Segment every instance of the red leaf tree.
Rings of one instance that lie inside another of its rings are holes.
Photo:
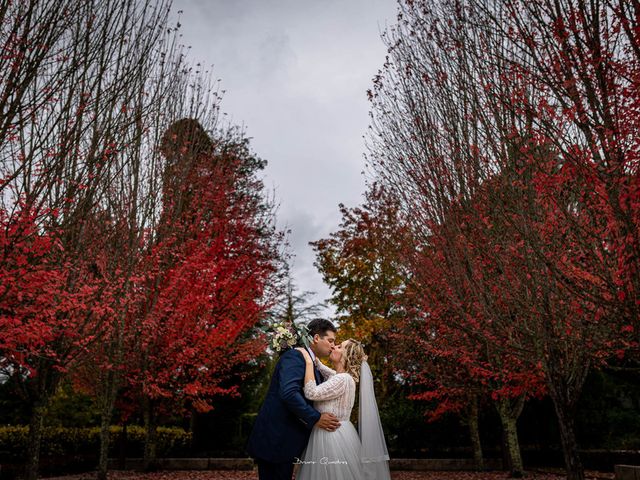
[[[402,300],[408,280],[399,256],[408,240],[409,229],[399,221],[399,205],[380,188],[373,184],[365,197],[365,201],[361,206],[350,208],[340,204],[342,220],[338,229],[326,238],[311,243],[316,253],[316,264],[324,280],[332,289],[331,303],[336,307],[341,338],[355,337],[366,344],[370,364],[380,384],[379,401],[383,402],[392,391],[393,382],[392,359],[390,355],[390,335],[397,321],[406,314]]]
[[[418,273],[427,261],[422,283],[429,286],[434,265],[444,271],[434,288],[441,288],[438,312],[445,312],[461,336],[473,333],[518,367],[542,372],[557,413],[568,475],[579,480],[584,477],[573,429],[573,416],[588,371],[634,345],[628,335],[637,321],[636,300],[637,243],[637,89],[637,36],[632,8],[621,4],[541,1],[400,2],[399,23],[386,34],[390,55],[369,96],[374,106],[371,169],[401,204],[416,233],[416,257],[410,261]],[[490,355],[490,365],[500,372],[500,356]]]
[[[50,399],[69,370],[87,358],[94,344],[105,336],[113,314],[114,299],[121,287],[121,278],[104,278],[95,260],[105,243],[110,241],[108,233],[98,225],[86,221],[84,230],[96,236],[91,246],[87,246],[84,255],[70,254],[64,249],[64,229],[42,222],[58,216],[55,211],[40,211],[21,202],[10,215],[5,210],[0,210],[0,246],[3,257],[0,268],[0,347],[2,368],[12,376],[22,397],[31,407],[29,449],[30,473],[37,469],[41,433],[44,419]]]
[[[216,396],[237,394],[237,383],[228,382],[236,368],[264,351],[263,341],[251,333],[271,305],[269,284],[278,272],[280,235],[274,230],[269,208],[262,195],[262,185],[255,177],[255,172],[262,164],[250,153],[245,139],[230,136],[214,143],[196,120],[184,119],[173,124],[164,136],[162,149],[167,158],[163,196],[163,209],[156,232],[140,262],[137,311],[131,316],[128,378],[136,399],[142,402],[147,430],[145,465],[150,468],[155,460],[155,435],[158,415],[162,409],[189,406],[204,411],[211,408],[209,401]]]
[[[140,188],[128,188],[140,179],[141,157],[136,147],[142,143],[142,117],[160,109],[159,89],[150,88],[154,62],[162,57],[169,63],[173,56],[161,43],[166,30],[167,3],[126,1],[111,4],[70,0],[4,2],[1,8],[0,63],[0,179],[3,261],[1,310],[7,327],[0,329],[0,356],[32,409],[26,478],[37,479],[42,420],[50,398],[63,377],[91,358],[94,346],[110,340],[120,314],[119,306],[125,304],[129,273],[114,251],[131,258],[123,247],[136,229],[136,208]],[[164,67],[165,75],[174,70]]]

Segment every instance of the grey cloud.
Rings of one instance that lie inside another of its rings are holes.
[[[259,48],[259,63],[260,67],[259,72],[260,76],[264,75],[268,75],[275,70],[285,73],[289,66],[295,63],[296,57],[291,45],[289,36],[284,33],[280,32],[271,34],[262,41]]]
[[[327,236],[339,223],[338,202],[354,205],[360,202],[365,183],[360,173],[364,168],[362,136],[368,125],[368,106],[365,93],[371,85],[371,79],[384,62],[385,48],[379,37],[379,27],[395,19],[395,0],[174,0],[174,9],[185,11],[182,18],[184,41],[192,47],[192,57],[207,65],[214,64],[214,74],[222,80],[222,88],[227,90],[221,107],[234,121],[245,125],[255,151],[269,162],[265,175],[266,184],[275,185],[280,205],[279,224],[291,227],[291,248],[296,257],[292,272],[300,289],[317,291],[322,299],[330,293],[313,265],[314,254],[307,242]]]

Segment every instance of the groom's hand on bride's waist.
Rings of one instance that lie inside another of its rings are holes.
[[[331,432],[334,431],[341,425],[336,416],[331,413],[326,412],[321,414],[321,417],[315,425],[315,427],[321,428]]]

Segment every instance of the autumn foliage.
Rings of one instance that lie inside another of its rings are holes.
[[[398,22],[383,34],[390,52],[369,93],[372,109],[369,161],[370,174],[401,207],[398,223],[410,229],[412,239],[398,257],[410,280],[405,299],[411,311],[397,326],[398,338],[411,347],[395,357],[404,377],[425,389],[419,398],[438,400],[434,415],[447,411],[465,412],[478,396],[491,399],[501,416],[512,474],[522,474],[516,423],[525,400],[546,393],[553,399],[569,478],[584,478],[573,421],[582,388],[590,370],[637,357],[638,339],[639,180],[638,161],[639,45],[637,7],[630,2],[472,1],[399,1]]]
[[[0,111],[0,368],[31,411],[27,478],[36,479],[43,422],[50,400],[64,379],[93,396],[101,414],[101,444],[98,478],[106,478],[110,424],[136,410],[143,412],[147,431],[145,461],[151,466],[155,457],[155,436],[159,413],[208,411],[216,397],[237,394],[238,368],[265,350],[263,340],[254,328],[272,305],[281,265],[281,236],[273,226],[273,208],[256,173],[266,164],[253,153],[243,132],[219,120],[220,97],[210,73],[189,65],[175,28],[168,24],[169,3],[162,1],[87,2],[83,0],[30,1],[5,3],[0,9]],[[114,420],[116,405],[124,416]]]
[[[269,224],[268,214],[255,196],[260,187],[252,177],[254,171],[243,172],[242,164],[252,160],[244,145],[221,144],[214,150],[200,151],[189,145],[191,134],[182,133],[184,144],[169,154],[170,162],[181,163],[182,175],[173,177],[164,194],[165,201],[157,234],[142,251],[137,275],[139,282],[133,289],[139,291],[128,335],[134,342],[130,348],[135,354],[128,359],[132,367],[126,370],[130,381],[139,386],[142,395],[154,399],[166,399],[174,404],[178,399],[188,400],[201,410],[210,408],[204,400],[213,396],[236,393],[237,385],[223,386],[235,366],[257,356],[264,348],[263,339],[246,337],[271,305],[267,282],[276,271],[277,237]],[[194,121],[188,123],[200,135],[206,135]]]

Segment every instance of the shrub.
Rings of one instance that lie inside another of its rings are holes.
[[[64,455],[87,455],[98,454],[101,430],[97,427],[83,428],[44,427],[41,451],[42,458]],[[28,426],[0,426],[0,462],[19,463],[25,461],[28,441]],[[187,432],[180,428],[158,427],[157,453],[159,457],[180,456],[188,454],[191,446],[191,433]],[[138,426],[127,426],[126,456],[140,456],[144,448],[145,434],[145,428]],[[110,426],[110,455],[117,455],[117,447],[122,430],[121,426]]]

